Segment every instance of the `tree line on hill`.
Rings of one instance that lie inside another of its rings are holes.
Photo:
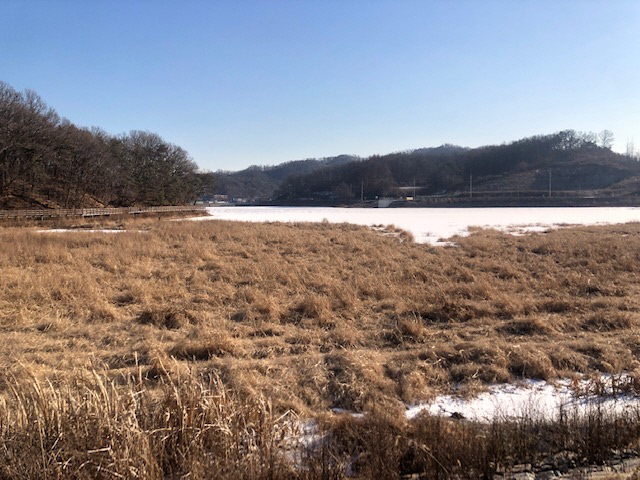
[[[201,172],[185,150],[150,132],[136,131],[113,136],[98,128],[82,128],[61,117],[33,91],[19,92],[0,81],[0,208],[31,206],[58,207],[154,205],[185,204],[217,193],[235,197],[283,202],[306,200],[325,202],[351,202],[385,196],[396,196],[414,186],[421,195],[455,194],[465,190],[472,179],[479,188],[533,190],[545,188],[546,174],[553,171],[555,187],[561,189],[591,189],[616,188],[618,193],[632,191],[640,193],[640,163],[633,144],[626,155],[612,153],[613,134],[606,129],[599,134],[566,130],[547,135],[534,136],[506,144],[471,149],[450,145],[372,156],[365,159],[351,155],[294,161],[268,167],[251,167],[239,172]]]
[[[340,165],[361,159],[351,155],[341,155],[334,157],[289,161],[273,166],[252,166],[238,172],[216,171],[216,193],[233,198],[260,198],[267,199],[272,197],[274,192],[286,178],[291,176],[311,173],[326,167]]]
[[[546,188],[548,171],[557,172],[558,188],[573,189],[577,187],[605,188],[617,182],[640,174],[640,165],[636,158],[612,152],[613,134],[606,129],[599,134],[564,130],[553,134],[532,136],[508,144],[488,146],[471,149],[451,145],[380,155],[323,168],[310,173],[294,174],[284,179],[272,195],[280,201],[308,199],[353,200],[399,195],[399,188],[416,186],[423,195],[453,194],[467,189],[471,178],[480,185],[485,184],[507,188],[511,182],[513,188],[534,190]]]
[[[183,148],[165,141],[157,134],[144,131],[132,131],[127,134],[112,136],[98,128],[82,128],[61,117],[33,91],[18,92],[6,83],[0,81],[0,208],[25,205],[56,206],[65,208],[102,205],[120,206],[141,205],[166,205],[191,203],[204,193],[213,191],[215,177],[212,173],[202,172]]]

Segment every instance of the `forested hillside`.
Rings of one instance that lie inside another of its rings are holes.
[[[548,135],[533,136],[507,144],[470,149],[447,145],[437,148],[394,153],[321,169],[309,174],[293,175],[285,179],[275,193],[280,200],[307,199],[351,200],[355,199],[399,195],[402,187],[416,187],[417,194],[428,195],[446,194],[453,195],[468,191],[471,178],[477,190],[525,192],[547,191],[552,176],[554,190],[570,191],[610,189],[620,194],[638,193],[637,182],[640,171],[640,162],[635,158],[611,152],[612,134],[608,130],[597,134],[567,130]]]
[[[81,128],[61,117],[33,91],[18,92],[6,83],[0,82],[0,208],[115,206],[184,204],[194,202],[200,194],[212,190],[214,174],[201,172],[185,150],[162,139],[158,134],[142,131],[133,131],[127,134],[114,136],[96,128]]]
[[[115,206],[184,204],[215,193],[237,198],[272,200],[282,203],[303,201],[348,202],[385,196],[400,196],[414,188],[418,195],[462,195],[469,191],[472,178],[474,192],[516,192],[525,194],[546,191],[552,183],[555,192],[605,192],[609,195],[640,195],[640,162],[632,155],[621,155],[611,151],[613,135],[606,130],[598,134],[569,130],[526,138],[511,143],[471,149],[450,145],[373,156],[366,159],[349,155],[287,162],[276,166],[262,167],[253,166],[239,172],[202,173],[186,151],[151,132],[137,131],[113,136],[97,128],[82,128],[61,117],[33,91],[19,92],[0,81],[0,208]]]
[[[294,175],[308,174],[325,167],[341,165],[353,161],[361,160],[358,157],[347,155],[317,159],[311,159],[291,161],[274,166],[252,166],[239,172],[232,172],[220,171],[216,172],[217,193],[227,195],[231,198],[260,198],[267,199],[271,198],[284,179]]]

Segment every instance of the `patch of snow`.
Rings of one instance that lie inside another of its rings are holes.
[[[303,458],[307,452],[317,450],[327,438],[327,433],[320,433],[317,423],[312,420],[305,421],[297,419],[289,422],[289,432],[284,435],[284,455],[295,468],[301,469],[303,465]]]
[[[110,229],[42,229],[40,230],[36,230],[36,232],[41,233],[65,233],[72,232],[77,233],[75,232],[96,233],[120,233],[126,230]]]
[[[551,229],[560,228],[555,224],[553,225],[533,225],[515,226],[507,227],[504,231],[508,233],[516,236],[525,235],[531,233],[545,233]]]
[[[484,422],[503,419],[524,417],[551,420],[557,419],[560,413],[584,415],[596,408],[601,408],[608,413],[621,413],[629,409],[640,410],[640,396],[627,393],[617,393],[612,390],[613,377],[603,375],[597,383],[601,388],[597,395],[593,390],[594,381],[585,379],[577,381],[561,380],[553,384],[539,380],[527,380],[517,384],[508,384],[494,385],[486,392],[472,398],[463,398],[453,395],[441,395],[429,404],[415,405],[407,408],[406,415],[410,420],[425,411],[432,415],[461,415],[466,419]]]
[[[515,384],[501,384],[492,386],[488,391],[472,398],[464,398],[453,395],[442,395],[429,404],[408,406],[405,413],[408,420],[414,419],[423,412],[433,415],[437,415],[488,423],[494,421],[522,418],[533,420],[558,420],[561,411],[570,418],[582,416],[600,408],[605,415],[620,414],[630,410],[636,416],[640,411],[640,396],[629,393],[619,393],[637,384],[629,375],[601,375],[596,377],[573,380],[565,379],[551,383],[540,380],[525,380]],[[304,420],[297,417],[289,421],[287,431],[284,437],[284,452],[289,461],[298,469],[303,468],[303,456],[320,449],[327,438],[328,433],[321,430],[315,420]],[[354,418],[364,418],[365,414],[339,408],[331,408],[331,412],[336,415],[348,415]]]
[[[131,232],[130,230],[114,229],[82,229],[46,229],[36,230],[37,233],[70,233],[68,232],[76,233],[80,232],[85,233],[118,233]],[[145,231],[141,231],[133,231],[136,233],[146,233]]]
[[[356,413],[346,409],[340,408],[334,407],[336,408],[331,408],[331,412],[338,415],[349,415],[355,418],[363,418],[365,414],[361,413]]]
[[[634,207],[547,207],[541,208],[527,207],[485,208],[407,208],[389,209],[322,207],[210,207],[206,209],[211,216],[189,219],[199,221],[214,219],[255,222],[312,222],[349,223],[368,226],[385,225],[392,225],[412,233],[417,243],[429,243],[435,245],[445,245],[442,240],[457,235],[468,235],[471,227],[493,228],[512,233],[543,232],[549,229],[572,225],[585,225],[610,224],[640,221],[640,208]]]

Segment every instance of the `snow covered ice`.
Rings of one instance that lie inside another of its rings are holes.
[[[192,220],[220,219],[225,220],[260,222],[312,222],[349,223],[368,226],[381,225],[392,225],[412,233],[418,243],[442,244],[441,240],[457,235],[468,235],[470,227],[494,228],[510,233],[538,232],[567,225],[583,225],[610,224],[640,221],[640,208],[630,207],[548,207],[541,208],[527,207],[487,208],[393,208],[387,209],[363,208],[315,207],[211,207],[207,209],[211,217],[198,217]]]

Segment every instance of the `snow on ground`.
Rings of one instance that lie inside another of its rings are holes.
[[[408,406],[405,412],[407,419],[413,419],[423,412],[433,415],[437,415],[487,423],[494,421],[523,418],[527,420],[558,421],[561,410],[568,419],[579,418],[591,413],[601,412],[604,416],[621,414],[627,411],[636,417],[640,411],[640,395],[620,392],[633,389],[638,384],[630,375],[616,375],[606,375],[572,380],[564,379],[551,383],[540,380],[525,380],[515,384],[501,384],[492,386],[489,390],[475,397],[463,397],[452,395],[441,395],[429,404]],[[327,437],[327,433],[320,430],[315,420],[294,418],[289,421],[285,442],[285,453],[294,466],[301,468],[304,454],[319,449]],[[355,418],[363,418],[364,414],[334,407],[331,412],[337,415],[349,415]]]
[[[46,229],[36,230],[36,232],[41,233],[66,233],[71,232],[78,233],[76,232],[93,233],[120,233],[125,232],[128,230],[114,229],[86,229],[78,228],[76,229]]]
[[[460,414],[466,419],[484,422],[503,419],[524,417],[551,420],[557,419],[561,411],[569,415],[584,415],[596,408],[601,408],[609,414],[622,413],[626,410],[638,411],[640,407],[640,396],[629,393],[616,393],[611,388],[613,376],[603,376],[596,382],[585,379],[573,382],[569,380],[559,380],[555,385],[539,380],[527,380],[518,384],[506,384],[494,385],[486,392],[471,398],[464,398],[453,395],[443,395],[436,398],[432,403],[407,407],[406,416],[410,419],[425,411],[432,415],[450,416],[454,414]],[[593,393],[594,385],[604,386],[600,395]],[[620,377],[617,381],[623,384],[627,382],[628,377]],[[584,393],[576,395],[576,390]]]
[[[445,244],[441,240],[457,235],[468,235],[470,227],[496,228],[510,233],[519,234],[578,224],[585,225],[622,223],[636,221],[640,221],[640,208],[632,207],[538,207],[474,208],[394,208],[386,209],[364,208],[314,207],[211,207],[207,209],[211,217],[197,217],[191,220],[221,219],[226,220],[261,222],[312,222],[349,223],[368,226],[381,225],[392,225],[412,233],[418,243]]]

